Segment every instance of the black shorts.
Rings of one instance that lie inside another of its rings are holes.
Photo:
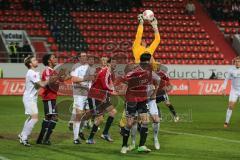
[[[148,111],[147,102],[145,101],[141,102],[126,102],[126,109],[125,107],[126,116],[130,116],[134,117],[138,115],[136,114],[148,113]]]
[[[167,93],[165,93],[165,94],[157,96],[156,99],[156,103],[158,103],[165,102],[169,100]]]
[[[107,100],[103,102],[98,100],[94,99],[96,108],[96,114],[99,115],[104,114],[104,113],[108,107],[112,106],[110,96],[105,99]]]
[[[43,100],[44,107],[44,111],[45,115],[52,115],[57,114],[57,111],[56,100]]]

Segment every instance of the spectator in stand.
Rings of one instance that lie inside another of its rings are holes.
[[[16,59],[17,63],[22,63],[23,62],[22,57],[22,45],[24,44],[20,44],[17,42],[15,43],[16,51]]]
[[[9,49],[11,54],[10,53],[11,62],[13,63],[17,63],[17,51],[16,44],[13,42],[12,41],[9,45]]]
[[[194,15],[196,10],[196,8],[192,0],[189,0],[186,6],[186,10],[187,14],[192,15]]]
[[[54,20],[53,24],[51,24],[50,28],[52,32],[54,37],[57,39],[59,39],[57,38],[61,36],[60,33],[60,27],[57,22],[57,20]]]

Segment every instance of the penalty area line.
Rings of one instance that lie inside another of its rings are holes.
[[[231,143],[235,143],[240,144],[240,141],[236,140],[234,140],[223,138],[212,136],[203,135],[190,133],[179,132],[173,131],[164,130],[160,130],[160,132],[173,134],[182,135],[193,136],[198,137],[211,139],[215,140],[228,142]]]

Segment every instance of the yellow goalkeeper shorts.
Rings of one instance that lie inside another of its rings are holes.
[[[120,128],[121,127],[125,127],[127,122],[126,118],[126,114],[124,109],[119,123]]]

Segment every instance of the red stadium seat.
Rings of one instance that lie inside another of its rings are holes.
[[[77,52],[75,51],[71,51],[71,53],[70,53],[72,57],[76,57],[77,56]]]
[[[48,37],[47,42],[50,43],[54,43],[54,38],[50,37]]]
[[[50,48],[52,51],[56,52],[58,50],[58,46],[56,44],[52,44]]]

